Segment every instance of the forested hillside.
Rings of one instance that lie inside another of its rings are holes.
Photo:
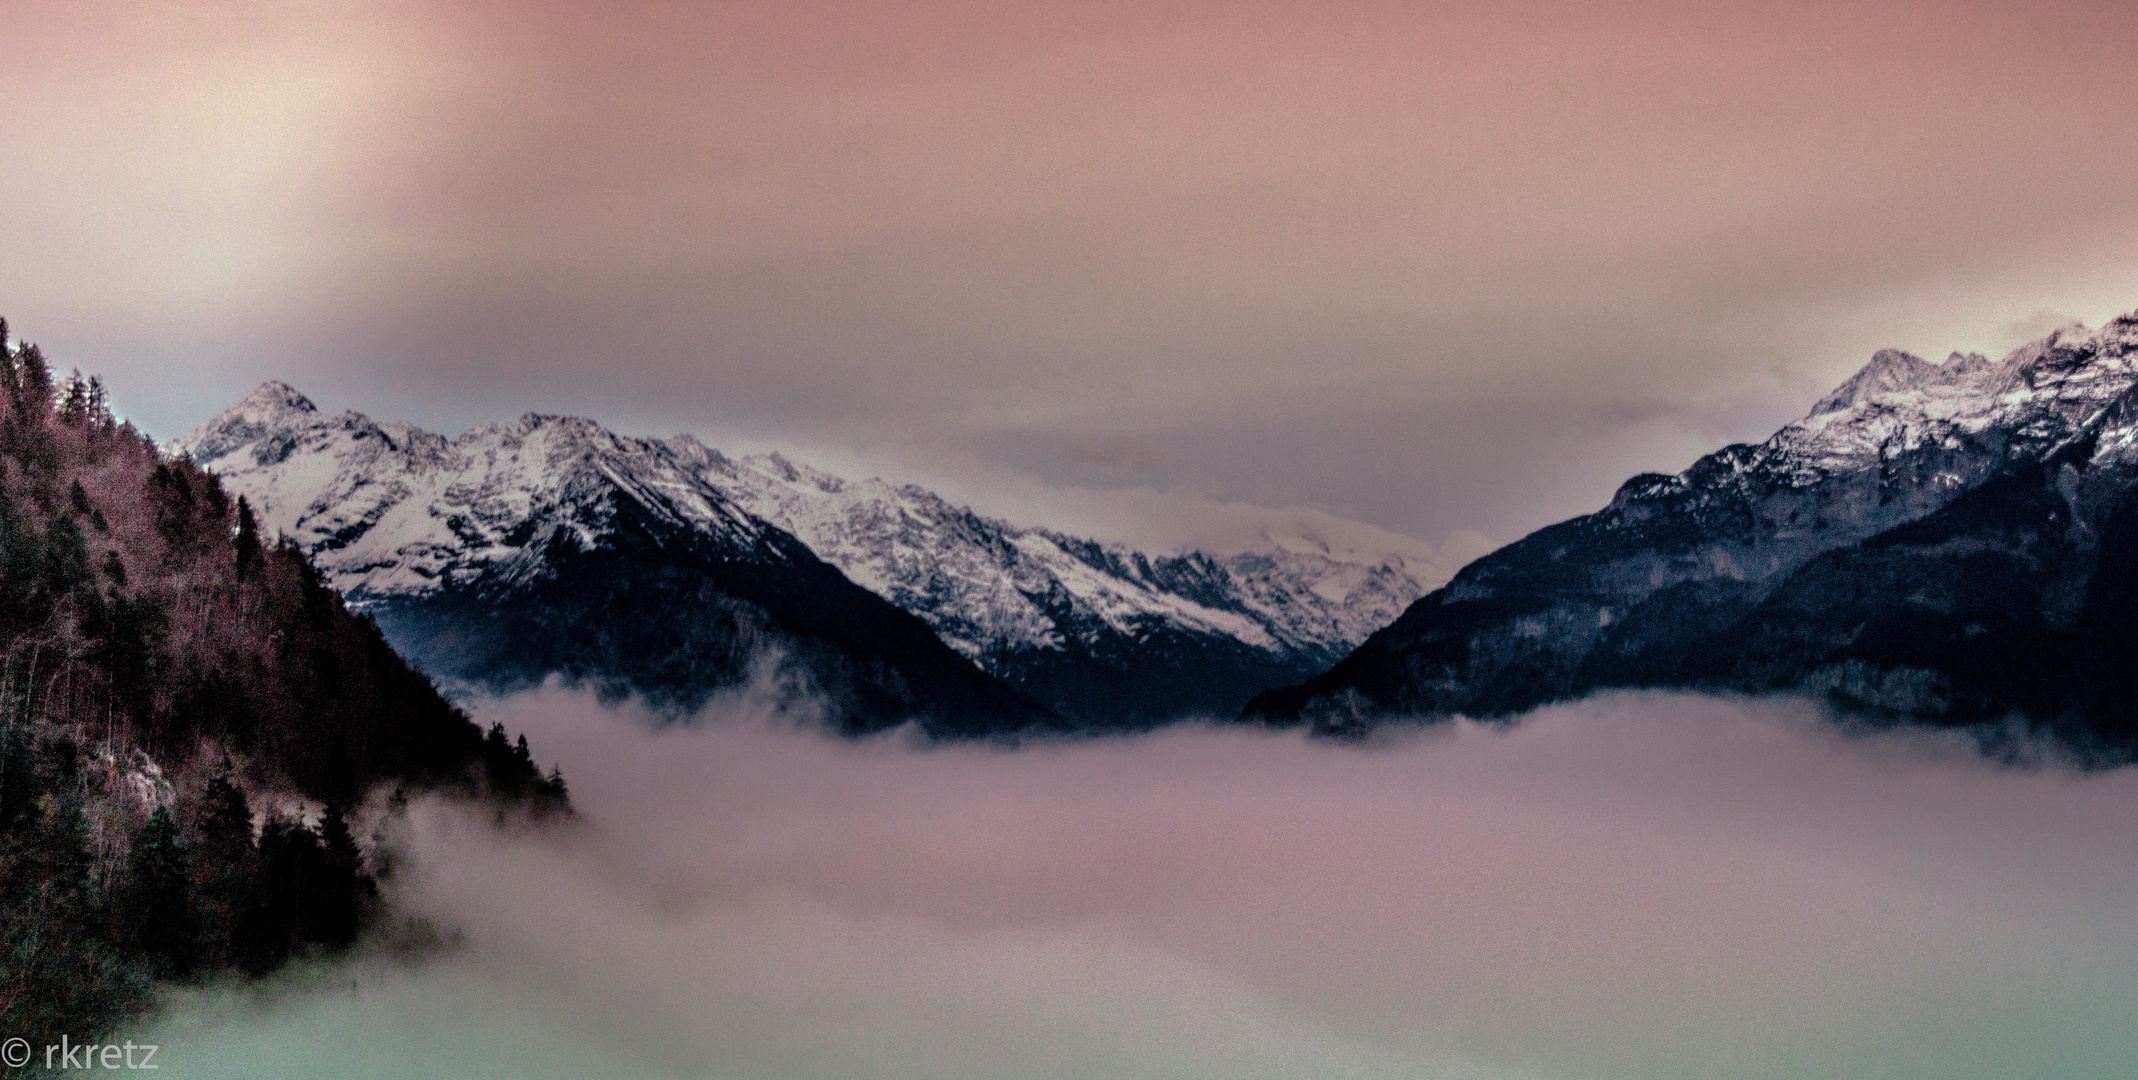
[[[387,786],[450,788],[518,804],[539,815],[565,807],[562,777],[538,772],[523,737],[514,746],[499,727],[485,733],[389,649],[370,620],[352,615],[298,550],[263,540],[249,507],[188,461],[163,459],[150,439],[112,416],[99,381],[75,375],[57,381],[35,345],[0,347],[0,776],[0,1031],[33,1043],[92,1037],[149,1001],[159,980],[265,974],[292,956],[335,950],[353,941],[377,904],[372,862],[349,822],[361,802]]]

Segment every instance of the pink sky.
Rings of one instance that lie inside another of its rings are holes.
[[[2066,316],[2093,322],[2138,306],[2138,15],[2130,5],[649,3],[630,5],[362,3],[193,5],[16,0],[0,16],[13,74],[0,89],[0,312],[62,360],[109,375],[120,402],[161,437],[176,436],[269,376],[288,379],[327,403],[451,430],[531,409],[585,414],[631,429],[843,449],[862,460],[949,474],[1000,465],[1058,485],[1176,487],[1210,497],[1325,506],[1436,541],[1452,528],[1511,535],[1600,504],[1629,472],[1679,468],[1722,441],[1763,437],[1882,346],[2000,350]]]

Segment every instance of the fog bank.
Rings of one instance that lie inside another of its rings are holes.
[[[190,994],[135,1039],[162,1043],[164,1076],[1141,1077],[1635,1077],[2124,1075],[2138,1057],[2137,770],[2094,776],[1997,769],[1937,739],[1847,739],[1801,706],[1638,694],[1546,710],[1511,731],[1462,725],[1361,749],[1245,730],[1188,728],[1147,737],[1003,749],[838,742],[787,726],[746,702],[725,702],[689,726],[657,728],[644,713],[549,689],[479,706],[561,762],[585,823],[561,834],[504,836],[446,805],[419,804],[407,825],[414,867],[394,884],[398,903],[465,934],[462,951],[418,965],[372,961],[287,978],[274,994]]]

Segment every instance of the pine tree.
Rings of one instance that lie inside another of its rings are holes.
[[[483,759],[490,790],[501,793],[518,791],[520,777],[514,768],[516,763],[502,724],[493,722],[483,741]]]
[[[338,873],[319,834],[300,823],[273,816],[263,827],[259,845],[260,869],[251,903],[239,922],[232,949],[239,966],[251,975],[263,975],[280,966],[293,952],[310,945],[341,946],[355,939],[356,876]],[[341,829],[352,857],[354,845],[344,822]]]
[[[203,803],[200,827],[204,854],[211,860],[227,865],[249,862],[255,850],[251,809],[243,789],[234,781],[227,761],[209,783]]]
[[[231,958],[240,969],[253,976],[264,976],[279,967],[289,957],[297,935],[299,917],[304,906],[303,883],[296,865],[302,857],[291,850],[302,845],[292,837],[296,832],[310,833],[277,816],[271,816],[262,826],[258,849],[258,872],[231,934]]]
[[[327,887],[317,922],[317,937],[320,942],[331,947],[343,947],[354,941],[376,892],[375,882],[364,872],[362,855],[339,803],[330,801],[326,806],[319,832],[328,872]]]
[[[59,383],[57,411],[60,418],[73,425],[94,431],[110,421],[108,394],[99,377],[93,376],[86,377],[77,368]]]
[[[192,905],[192,862],[169,808],[159,805],[148,819],[134,843],[126,893],[126,907],[122,917],[127,935],[136,948],[158,960],[165,973],[182,976],[192,970],[198,958],[199,931]]]
[[[235,539],[236,567],[241,578],[258,570],[263,560],[263,551],[256,519],[247,499],[241,495],[237,501],[237,525]]]
[[[256,888],[258,858],[253,836],[252,815],[243,789],[232,780],[227,762],[209,783],[195,821],[198,841],[194,873],[197,916],[210,962],[220,964],[229,960],[239,923]]]
[[[49,366],[39,347],[30,343],[24,343],[14,351],[14,399],[17,412],[21,419],[41,426],[49,415],[52,403],[52,380]]]

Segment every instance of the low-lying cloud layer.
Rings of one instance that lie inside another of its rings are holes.
[[[1665,696],[1623,696],[1545,711],[1511,731],[1465,725],[1361,749],[1238,729],[1185,728],[1143,738],[997,749],[833,742],[729,701],[692,725],[657,728],[644,714],[555,689],[480,707],[562,761],[586,823],[563,834],[507,837],[446,806],[420,805],[410,821],[414,867],[396,886],[403,905],[465,932],[465,950],[415,967],[372,962],[296,978],[279,994],[189,996],[141,1038],[164,1044],[165,1076],[1271,1077],[2118,1076],[2138,1054],[2128,1003],[2138,999],[2138,861],[2138,770],[2093,776],[1998,769],[1938,740],[1842,737],[1804,707]]]

